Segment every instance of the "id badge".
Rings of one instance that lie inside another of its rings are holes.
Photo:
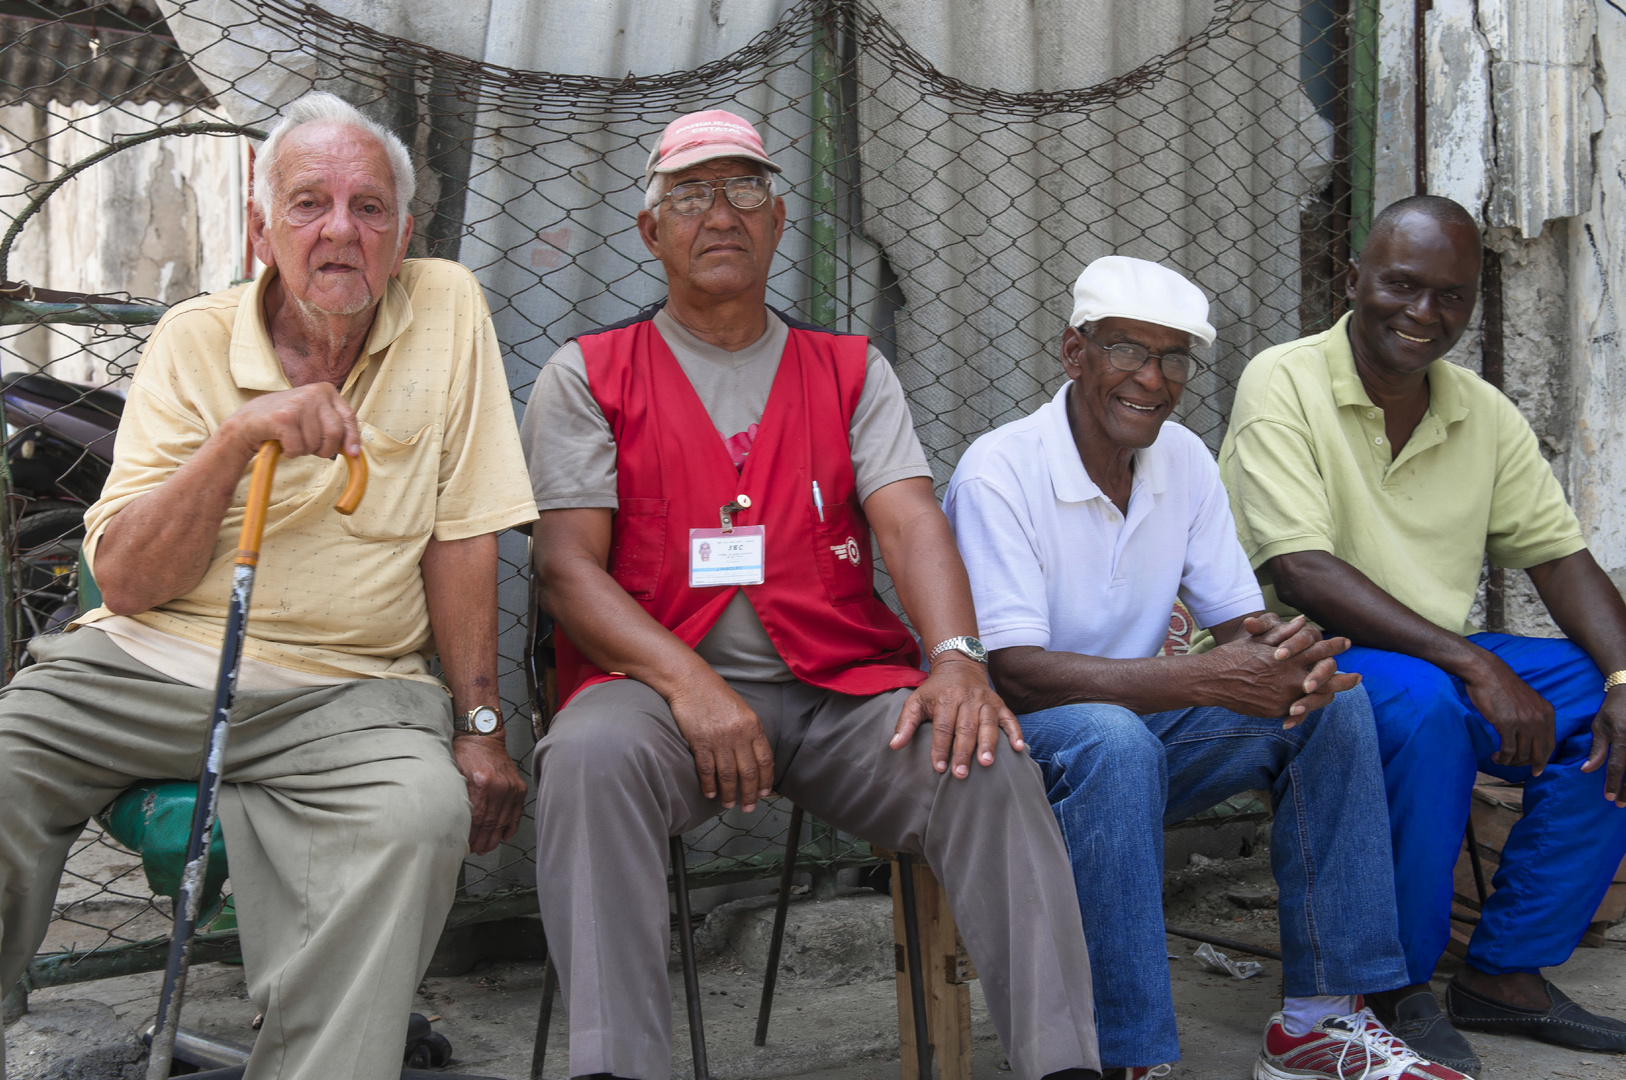
[[[689,586],[706,587],[762,584],[765,580],[764,570],[765,526],[737,526],[728,532],[721,529],[691,529],[689,533]]]

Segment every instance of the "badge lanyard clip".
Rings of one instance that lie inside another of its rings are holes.
[[[749,496],[742,493],[733,500],[721,506],[719,510],[720,518],[720,528],[725,534],[733,532],[734,528],[732,517],[733,513],[745,509],[749,509],[752,504]]]

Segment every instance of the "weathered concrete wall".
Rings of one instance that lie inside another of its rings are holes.
[[[243,273],[246,141],[235,137],[194,136],[159,139],[128,149],[88,169],[55,193],[19,236],[8,272],[12,279],[55,290],[129,293],[170,303],[230,286]],[[0,146],[0,159],[27,165],[22,177],[1,170],[0,208],[13,215],[29,200],[23,184],[56,176],[64,166],[102,149],[110,138],[164,123],[196,119],[178,107],[151,103],[112,110],[87,104],[42,108],[27,104],[8,107],[0,130],[28,134],[32,148],[19,139]],[[60,378],[102,383],[133,363],[132,339],[124,333],[105,338],[90,328],[52,327],[33,330],[5,341],[4,370],[46,366]]]
[[[1626,181],[1616,164],[1626,158],[1626,21],[1610,10],[1602,20],[1591,0],[1435,0],[1425,22],[1427,190],[1459,200],[1487,222],[1486,245],[1501,255],[1503,271],[1504,390],[1530,421],[1579,518],[1594,553],[1619,584],[1626,584],[1626,425],[1622,421],[1626,382],[1613,373],[1619,364],[1613,295],[1626,276],[1619,238],[1626,227]],[[1508,572],[1506,580],[1506,626],[1512,632],[1549,635],[1558,633],[1523,572]],[[1450,359],[1479,371],[1481,342],[1479,313]],[[1410,19],[1412,4],[1384,4],[1383,15]],[[1409,75],[1405,69],[1384,72],[1386,81],[1401,85]],[[1380,123],[1398,123],[1398,112],[1380,113]]]
[[[1415,0],[1379,0],[1379,59],[1378,114],[1375,154],[1374,203],[1380,207],[1415,193],[1415,121],[1416,117],[1415,68]]]
[[[1595,82],[1600,94],[1598,132],[1591,143],[1595,162],[1589,210],[1563,225],[1569,276],[1570,377],[1573,384],[1571,438],[1567,475],[1575,504],[1596,556],[1618,585],[1626,586],[1626,375],[1622,371],[1622,340],[1617,298],[1626,287],[1626,177],[1622,171],[1626,156],[1626,18],[1609,9],[1599,21],[1595,43],[1598,67]]]

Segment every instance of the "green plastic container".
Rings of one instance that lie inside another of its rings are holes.
[[[141,857],[147,882],[154,893],[175,899],[179,890],[197,794],[196,783],[184,781],[152,781],[130,788],[97,815],[97,820],[114,839]],[[198,925],[207,925],[219,912],[221,891],[228,876],[227,857],[219,818],[213,826],[204,884],[200,900]]]

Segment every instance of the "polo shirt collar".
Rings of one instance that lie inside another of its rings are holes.
[[[1328,366],[1335,403],[1338,407],[1355,406],[1368,409],[1374,406],[1355,367],[1348,331],[1351,314],[1346,312],[1329,332],[1324,352]],[[1460,370],[1443,358],[1431,363],[1429,370],[1429,412],[1449,424],[1465,419],[1469,412],[1460,391]]]
[[[1374,404],[1367,393],[1356,369],[1349,335],[1350,313],[1345,313],[1328,332],[1324,353],[1328,367],[1335,404],[1339,407],[1352,406],[1372,408]]]
[[[1073,381],[1066,380],[1049,403],[1040,410],[1041,439],[1055,496],[1061,502],[1078,503],[1106,496],[1092,479],[1083,464],[1067,418],[1067,395]],[[1155,444],[1135,453],[1132,493],[1143,490],[1151,495],[1163,492],[1167,484],[1167,470],[1161,454],[1154,453]]]
[[[1464,419],[1470,414],[1461,392],[1462,379],[1468,373],[1442,358],[1430,364],[1429,375],[1430,401],[1429,410],[1447,424],[1455,423]]]
[[[289,389],[290,385],[276,355],[264,317],[264,293],[277,273],[275,267],[266,267],[240,299],[234,319],[229,348],[229,364],[234,383],[243,390],[276,391]],[[409,295],[396,277],[392,276],[388,281],[363,349],[346,382],[348,387],[373,354],[384,351],[408,329],[414,317]]]

